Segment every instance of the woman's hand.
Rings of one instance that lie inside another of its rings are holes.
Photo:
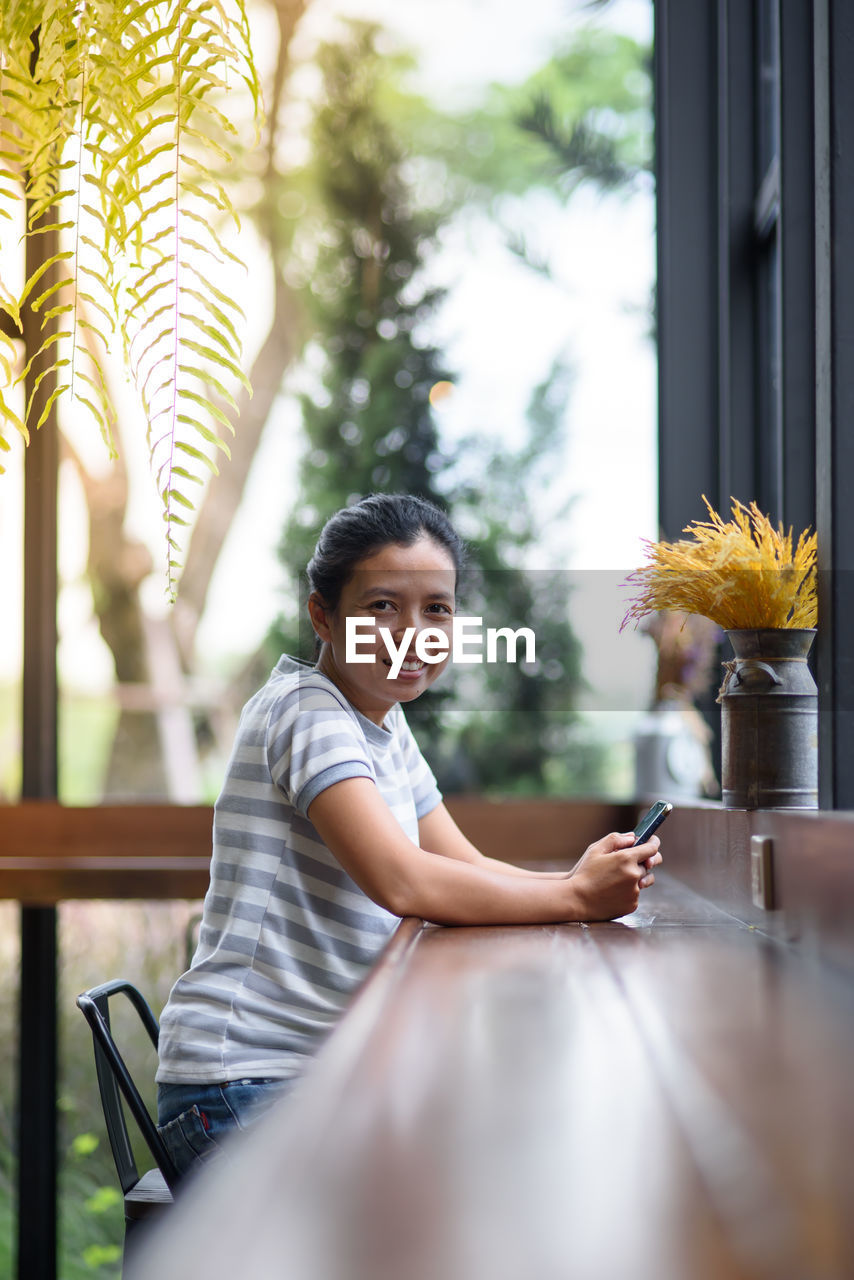
[[[654,883],[655,878],[652,872],[653,867],[660,865],[663,859],[659,849],[659,838],[653,835],[642,848],[650,847],[654,849],[654,853],[650,856],[646,858],[643,864],[647,874],[642,877],[639,883],[641,889],[647,888]]]
[[[640,890],[654,883],[653,868],[662,862],[658,836],[653,836],[642,845],[634,847],[635,833],[612,833],[589,846],[571,874],[570,880],[577,894],[581,913],[574,918],[590,921],[602,921],[631,913],[637,908]]]

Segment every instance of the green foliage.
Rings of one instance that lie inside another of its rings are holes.
[[[60,798],[64,804],[96,804],[102,798],[111,745],[119,718],[119,708],[108,699],[77,696],[69,691],[64,691],[59,722],[59,760]]]
[[[527,412],[527,437],[517,450],[496,450],[489,440],[471,436],[459,447],[460,469],[468,473],[455,479],[453,510],[471,545],[473,565],[463,584],[461,605],[465,613],[484,617],[485,625],[532,628],[536,637],[536,663],[500,663],[476,668],[476,684],[467,673],[454,672],[465,707],[464,717],[445,728],[432,747],[442,789],[519,794],[550,792],[595,794],[601,787],[602,754],[588,744],[579,744],[575,736],[577,695],[582,685],[580,647],[568,621],[572,581],[566,571],[538,568],[532,557],[547,521],[565,520],[570,503],[545,515],[543,501],[563,438],[564,410],[572,379],[569,368],[559,360],[532,394]]]
[[[651,50],[633,39],[590,23],[574,33],[570,41],[525,81],[516,85],[493,84],[478,107],[460,115],[449,115],[412,94],[397,92],[394,116],[401,139],[412,154],[431,157],[433,185],[443,185],[447,202],[457,205],[488,202],[509,194],[522,195],[535,188],[548,188],[565,200],[584,181],[602,190],[630,191],[639,175],[651,169],[653,140]]]
[[[72,1156],[82,1158],[92,1154],[97,1148],[99,1144],[99,1139],[94,1133],[82,1133],[75,1138],[71,1144],[70,1151]]]
[[[526,176],[529,185],[551,184],[566,198],[581,182],[590,181],[601,190],[628,190],[637,174],[652,167],[652,134],[650,52],[629,37],[592,26],[582,30],[565,50],[560,52],[519,88],[496,89],[486,111],[522,130],[529,140],[527,159],[539,174],[517,170],[517,178]]]
[[[89,1280],[119,1277],[124,1229],[123,1199],[117,1184],[108,1151],[100,1152],[102,1144],[95,1133],[85,1132],[77,1135],[69,1144],[60,1175],[60,1230],[61,1274],[64,1280]],[[73,1104],[70,1112],[78,1111]]]
[[[317,201],[311,235],[295,245],[301,275],[307,282],[302,293],[316,335],[309,352],[309,388],[300,396],[308,445],[300,466],[300,503],[288,522],[282,545],[283,561],[297,578],[310,557],[319,524],[348,501],[371,491],[403,490],[442,502],[434,477],[444,464],[429,399],[431,387],[450,378],[437,349],[423,338],[423,326],[442,295],[420,283],[418,274],[440,221],[436,212],[415,207],[404,171],[408,158],[398,138],[391,109],[395,97],[382,92],[394,70],[375,49],[376,27],[354,23],[349,41],[322,47],[318,59],[324,82],[324,98],[316,113],[311,137],[313,160],[309,180]],[[311,638],[297,635],[300,613],[295,601],[286,629],[285,647],[311,655]]]
[[[225,436],[233,430],[228,412],[237,409],[230,387],[247,381],[241,369],[240,308],[211,278],[229,261],[239,262],[226,243],[223,225],[237,218],[216,168],[230,162],[239,131],[219,105],[231,79],[247,86],[258,119],[259,99],[243,0],[162,0],[125,6],[74,0],[21,0],[0,10],[0,217],[12,223],[15,205],[26,199],[26,237],[47,236],[48,256],[31,270],[20,294],[0,283],[0,308],[18,332],[25,303],[42,316],[42,346],[26,352],[26,366],[15,375],[17,352],[10,336],[0,338],[0,411],[25,439],[44,422],[59,397],[91,416],[112,453],[115,418],[106,379],[106,355],[120,342],[146,415],[149,445],[166,524],[170,588],[174,587],[179,530],[194,506],[190,496],[228,448]],[[34,387],[22,416],[14,412],[7,394],[35,367],[54,389],[34,423]]]
[[[122,1204],[122,1195],[118,1188],[114,1186],[99,1187],[96,1191],[86,1202],[85,1206],[88,1211],[94,1214],[102,1214]]]
[[[115,1244],[102,1245],[94,1244],[86,1247],[83,1251],[82,1258],[85,1265],[90,1271],[95,1272],[100,1270],[105,1266],[119,1263],[122,1255],[122,1247]]]
[[[445,790],[543,791],[553,784],[567,790],[567,774],[551,767],[569,752],[581,656],[567,619],[568,587],[565,575],[529,571],[526,562],[542,530],[534,492],[548,486],[560,437],[570,375],[559,363],[532,396],[528,414],[529,440],[512,454],[485,437],[467,439],[452,453],[441,445],[430,401],[431,389],[453,377],[425,329],[444,295],[426,283],[425,267],[453,207],[435,155],[412,151],[411,138],[429,135],[430,108],[402,86],[407,63],[378,53],[376,27],[353,23],[348,40],[322,48],[323,96],[313,118],[311,170],[299,179],[302,190],[314,190],[315,202],[293,247],[316,337],[307,352],[302,400],[306,446],[300,470],[300,502],[286,526],[281,559],[299,583],[321,523],[337,509],[371,491],[404,491],[425,496],[450,509],[467,537],[476,569],[468,577],[460,600],[464,612],[483,616],[487,626],[531,626],[537,635],[538,661],[533,667],[500,663],[457,672],[406,710]],[[274,639],[276,646],[310,659],[314,641],[297,591]],[[595,791],[594,766],[589,762],[583,784]],[[449,123],[439,116],[439,135]]]

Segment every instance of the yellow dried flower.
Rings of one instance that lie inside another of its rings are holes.
[[[710,520],[692,523],[683,530],[694,540],[645,542],[649,563],[632,573],[626,582],[641,588],[624,615],[623,626],[656,610],[679,610],[708,617],[723,629],[814,628],[817,620],[816,561],[816,535],[808,530],[802,533],[793,551],[792,529],[786,535],[781,525],[776,529],[753,501],[747,506],[732,498],[732,520],[726,523],[703,496]]]

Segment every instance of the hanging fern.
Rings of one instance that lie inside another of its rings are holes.
[[[113,453],[115,420],[105,373],[107,357],[120,347],[146,415],[149,447],[167,528],[169,594],[174,595],[180,554],[177,533],[193,509],[196,489],[227,451],[237,383],[249,387],[241,368],[241,310],[215,279],[226,262],[240,262],[228,245],[228,226],[239,222],[220,175],[237,150],[238,130],[225,110],[226,94],[238,84],[248,91],[257,135],[261,107],[243,0],[150,0],[128,5],[116,0],[7,0],[0,12],[0,225],[14,228],[14,204],[27,199],[27,236],[58,235],[59,249],[26,280],[20,294],[0,280],[0,308],[8,318],[0,342],[0,450],[9,450],[8,428],[25,437],[42,425],[59,396],[90,417]],[[57,385],[34,423],[33,393],[21,416],[13,409],[13,391],[38,359],[42,377],[56,375]],[[44,339],[23,370],[9,328],[21,331],[21,310],[26,302],[41,315]]]

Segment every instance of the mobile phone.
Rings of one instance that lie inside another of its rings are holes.
[[[635,838],[635,847],[646,842],[657,829],[673,809],[673,804],[666,802],[660,801],[653,804],[649,810],[641,818],[634,829]]]

